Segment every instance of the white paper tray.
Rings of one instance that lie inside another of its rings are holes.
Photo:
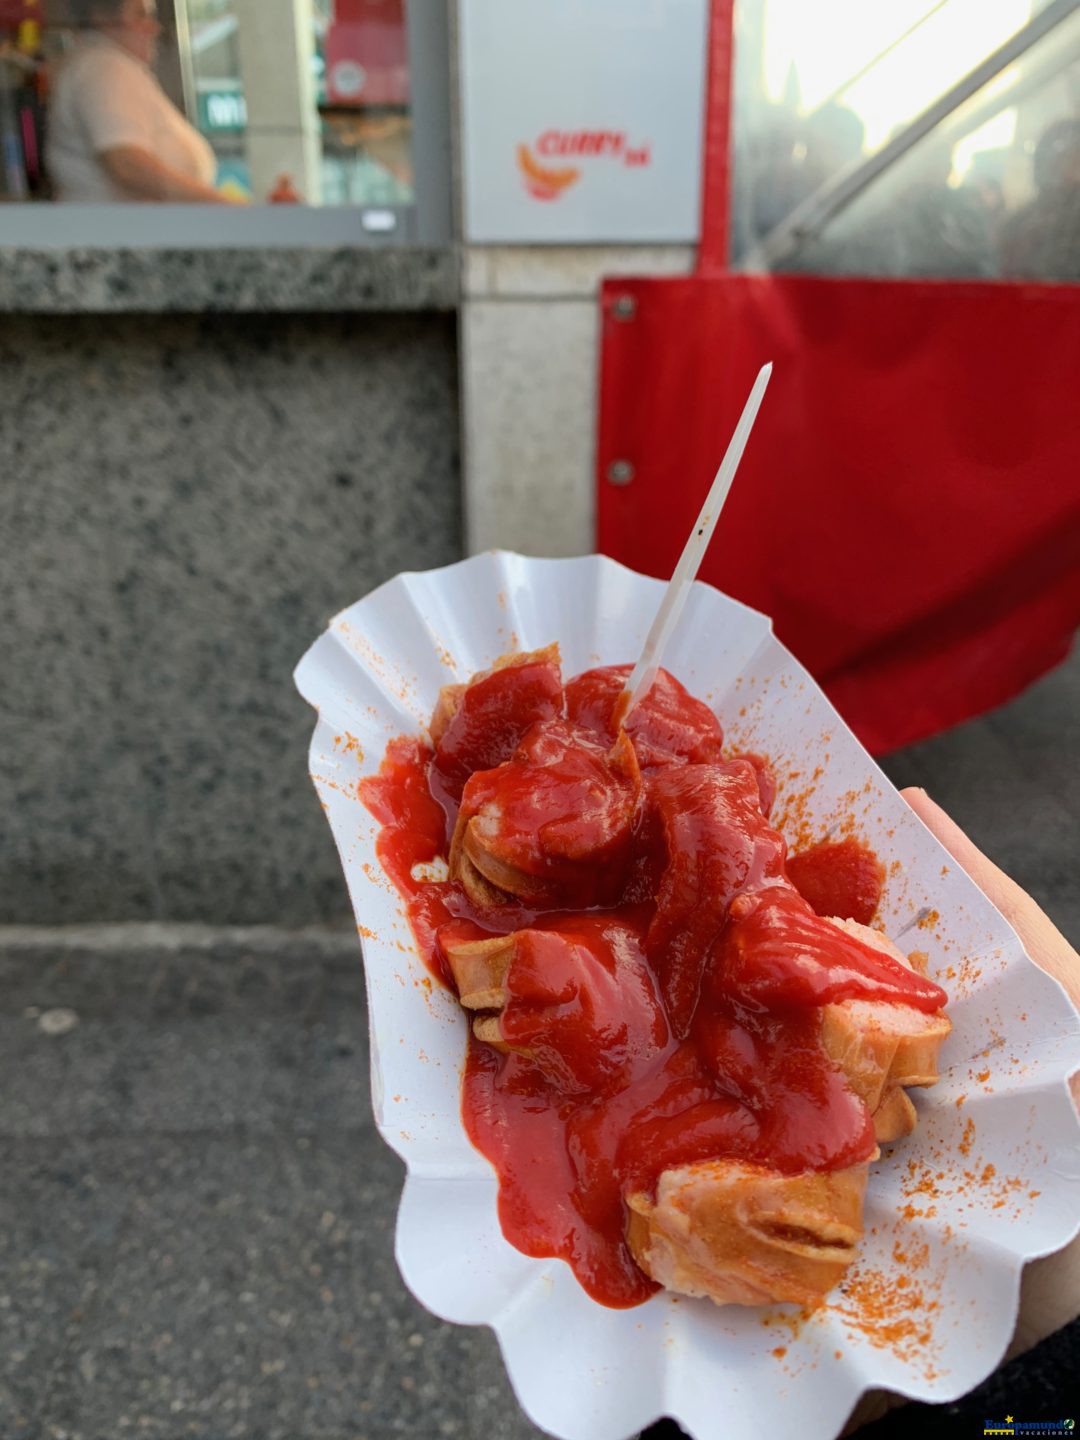
[[[904,948],[928,951],[931,973],[949,991],[954,1029],[945,1049],[941,1085],[914,1096],[921,1117],[916,1133],[873,1166],[860,1259],[841,1292],[809,1319],[786,1307],[750,1311],[659,1294],[639,1308],[615,1312],[590,1300],[563,1261],[526,1258],[504,1240],[496,1217],[496,1175],[462,1131],[459,1089],[467,1026],[453,997],[429,985],[396,893],[375,859],[376,822],[356,796],[357,781],[377,770],[390,737],[422,732],[441,685],[487,667],[502,653],[559,642],[567,677],[591,666],[636,659],[663,587],[601,556],[548,561],[494,552],[433,572],[400,575],[336,617],[298,666],[295,683],[320,716],[310,748],[310,769],[339,849],[362,939],[370,1018],[372,1102],[379,1131],[409,1168],[397,1221],[396,1254],[403,1278],[421,1303],[446,1320],[495,1328],[518,1400],[535,1424],[567,1440],[620,1440],[666,1414],[700,1440],[835,1436],[863,1390],[881,1386],[921,1400],[948,1401],[972,1389],[998,1364],[1014,1327],[1022,1263],[1062,1247],[1080,1228],[1080,1129],[1065,1082],[1080,1063],[1080,1020],[1061,987],[1033,965],[1010,926],[911,812],[801,667],[774,638],[769,619],[698,582],[665,664],[693,693],[711,702],[733,742],[770,755],[781,781],[775,816],[787,812],[786,833],[821,836],[839,823],[853,823],[890,869],[881,916]]]

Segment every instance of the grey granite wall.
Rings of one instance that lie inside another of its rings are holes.
[[[348,906],[329,834],[305,770],[312,716],[293,690],[290,670],[331,614],[398,570],[450,562],[461,550],[454,318],[446,314],[345,316],[0,316],[0,582],[4,620],[0,630],[0,923],[147,918],[297,924],[343,914]]]
[[[74,248],[47,250],[0,244],[0,312],[49,314],[102,313],[189,313],[393,311],[450,310],[458,303],[457,258],[453,250],[400,246],[367,249],[356,247],[154,249]]]

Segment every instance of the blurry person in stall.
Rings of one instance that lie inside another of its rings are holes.
[[[1007,206],[1004,185],[1004,171],[1007,155],[1005,148],[976,152],[959,188],[960,195],[983,220],[988,229],[992,245],[1007,214]]]
[[[864,155],[865,129],[863,123],[853,110],[834,100],[830,100],[808,115],[803,123],[805,162],[811,188],[816,189],[861,160]]]
[[[755,107],[753,120],[735,158],[733,205],[733,238],[735,258],[741,257],[751,246],[758,243],[822,185],[859,159],[863,155],[864,126],[854,111],[832,100],[803,118],[797,111],[797,90],[789,84],[789,94],[782,103],[764,103]]]
[[[813,273],[949,279],[990,277],[997,272],[993,243],[993,213],[976,187],[951,185],[952,143],[932,133],[918,142],[857,199],[840,218],[840,223],[803,248],[791,268]]]
[[[802,162],[804,154],[798,116],[790,106],[764,103],[755,108],[752,124],[738,129],[734,170],[733,225],[736,259],[764,238],[811,192]]]
[[[90,203],[152,201],[180,203],[230,203],[214,186],[216,163],[212,148],[166,95],[153,71],[160,33],[154,0],[68,0],[68,13],[78,32],[74,48],[60,60],[52,77],[47,159],[57,201]]]
[[[1000,237],[1002,273],[1009,278],[1080,282],[1080,118],[1069,118],[1052,124],[1037,141],[1033,161],[1036,197],[1005,222]]]
[[[938,278],[984,278],[993,276],[997,269],[993,243],[993,213],[986,205],[982,192],[972,186],[951,184],[953,165],[953,143],[946,137],[931,133],[913,147],[906,160],[898,162],[897,173],[904,183],[896,199],[893,220],[898,247],[896,273],[915,277]]]

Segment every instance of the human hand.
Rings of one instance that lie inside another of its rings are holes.
[[[1012,925],[1032,960],[1061,983],[1075,1006],[1080,1010],[1080,956],[1029,895],[981,852],[948,815],[920,788],[909,788],[900,792],[914,812]],[[1061,1251],[1028,1264],[1023,1271],[1017,1327],[1004,1359],[1011,1360],[1080,1315],[1080,1236]],[[860,1399],[844,1430],[845,1436],[905,1401],[901,1397],[882,1391],[870,1391]],[[1071,1082],[1074,1103],[1080,1111],[1080,1073]]]
[[[901,792],[911,808],[1012,925],[1034,963],[1060,982],[1075,1006],[1080,1010],[1080,956],[1030,896],[1007,875],[988,859],[923,789],[910,788]],[[1017,1327],[1006,1358],[1020,1354],[1080,1315],[1080,1236],[1059,1253],[1029,1263],[1024,1270]],[[1080,1073],[1070,1082],[1075,1103],[1080,1112]]]

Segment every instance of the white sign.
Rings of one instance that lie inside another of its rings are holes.
[[[698,239],[707,39],[707,0],[460,0],[466,240],[476,243],[690,242]]]

